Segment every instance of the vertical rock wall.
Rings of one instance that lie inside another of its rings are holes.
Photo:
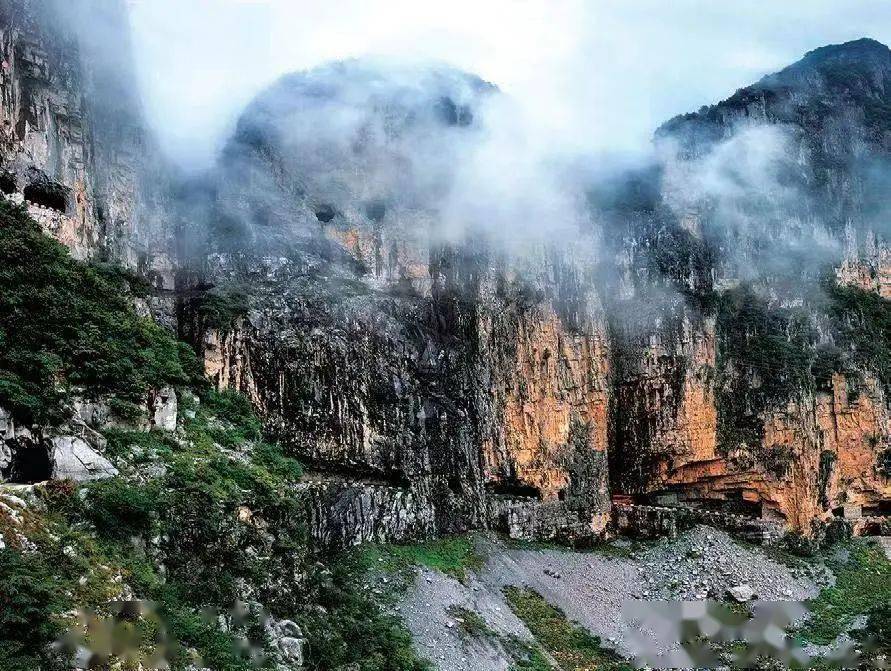
[[[175,227],[166,208],[164,189],[170,177],[142,117],[132,66],[128,20],[124,2],[93,0],[7,0],[0,9],[0,189],[15,201],[26,201],[29,212],[48,232],[68,247],[77,259],[109,257],[145,274],[172,290],[171,233]]]

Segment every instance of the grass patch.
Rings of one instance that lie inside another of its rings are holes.
[[[371,562],[377,559],[384,569],[396,573],[404,572],[408,568],[420,566],[439,571],[460,580],[465,579],[468,572],[482,567],[484,560],[478,554],[470,536],[452,536],[427,541],[415,544],[369,546],[366,551]]]
[[[562,671],[579,671],[591,669],[610,669],[631,671],[632,667],[614,652],[603,648],[600,639],[576,623],[570,622],[562,611],[548,603],[539,593],[531,589],[508,586],[504,588],[505,597],[514,613],[525,623],[545,651],[553,657]]]
[[[838,635],[847,629],[858,615],[869,613],[872,609],[891,602],[891,564],[877,544],[863,540],[850,543],[848,560],[829,560],[828,564],[836,576],[836,585],[822,589],[818,596],[808,603],[813,615],[799,632],[799,637],[805,641],[826,645],[832,643]]]
[[[7,548],[0,551],[0,667],[6,671],[30,671],[34,669],[63,669],[63,665],[47,652],[47,648],[61,633],[62,627],[58,620],[59,614],[73,605],[71,599],[65,597],[57,587],[58,580],[53,567],[39,554],[26,557],[14,550]]]
[[[483,617],[478,613],[461,606],[453,605],[448,607],[446,611],[448,615],[456,621],[462,634],[472,638],[491,638],[496,636],[496,632],[488,625]]]
[[[411,637],[399,618],[387,612],[386,595],[376,595],[368,583],[371,554],[367,552],[358,552],[344,556],[333,564],[330,569],[318,568],[311,571],[307,577],[307,602],[313,606],[307,609],[297,618],[306,636],[305,654],[308,662],[307,667],[321,671],[350,668],[372,671],[425,671],[431,668],[427,662],[416,655],[412,646]]]
[[[502,639],[502,644],[513,660],[513,664],[510,666],[511,671],[553,671],[553,666],[539,646],[536,644],[526,642],[514,635],[510,635]]]

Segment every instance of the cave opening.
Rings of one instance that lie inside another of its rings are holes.
[[[13,453],[13,458],[11,462],[8,481],[15,484],[33,484],[49,480],[52,472],[49,453],[45,446],[37,444],[32,446],[18,447]]]
[[[49,182],[35,182],[25,187],[24,192],[24,197],[26,201],[54,210],[61,212],[67,212],[67,194],[64,188],[60,185]]]
[[[6,195],[10,195],[17,192],[17,186],[15,178],[10,172],[2,172],[0,175],[0,192]]]
[[[891,516],[891,500],[881,500],[872,505],[863,505],[863,515],[870,517],[882,517]]]
[[[514,478],[510,478],[489,484],[488,487],[492,494],[511,497],[522,498],[535,498],[540,500],[543,494],[539,488]]]
[[[366,215],[373,223],[379,223],[384,219],[387,210],[386,205],[383,201],[377,200],[366,203],[365,210]]]
[[[882,536],[882,525],[877,522],[869,522],[864,525],[860,535],[868,537]]]
[[[322,223],[328,223],[332,221],[336,214],[336,210],[330,205],[324,204],[315,209],[315,215],[318,221]]]

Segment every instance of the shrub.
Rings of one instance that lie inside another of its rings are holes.
[[[204,293],[199,297],[196,311],[204,328],[223,329],[230,327],[237,318],[247,313],[248,309],[248,300],[245,292],[237,288],[219,288],[215,287]]]
[[[749,287],[745,285],[719,295],[717,309],[718,355],[717,368],[718,407],[719,411],[718,434],[720,445],[727,450],[743,443],[751,447],[760,443],[763,428],[760,413],[769,407],[785,403],[798,390],[811,385],[810,367],[812,356],[811,342],[813,338],[810,327],[799,313],[789,310],[773,309]],[[757,378],[761,383],[755,386],[751,383]]]
[[[302,468],[300,463],[295,459],[285,456],[279,445],[262,442],[256,445],[253,450],[253,460],[259,466],[266,469],[273,475],[286,481],[298,481],[302,476]]]
[[[831,644],[841,632],[848,628],[856,616],[868,613],[874,608],[891,602],[891,565],[878,545],[865,541],[850,543],[848,559],[844,560],[834,560],[829,563],[836,577],[835,585],[822,589],[818,596],[809,603],[812,614],[800,634],[805,640],[820,644]]]
[[[562,611],[548,603],[541,595],[532,589],[507,586],[504,590],[505,597],[512,610],[526,625],[541,645],[558,663],[561,669],[568,671],[597,668],[623,670],[633,668],[626,663],[614,652],[601,647],[601,640],[576,623],[570,622]]]
[[[463,580],[468,570],[480,567],[483,561],[475,549],[472,538],[465,536],[453,536],[430,540],[425,542],[406,545],[392,545],[382,546],[377,549],[391,568],[397,569],[404,566],[419,565],[442,572],[458,579]]]
[[[827,310],[838,332],[838,339],[846,353],[835,365],[836,369],[850,372],[861,367],[873,370],[887,387],[891,387],[891,301],[882,298],[876,294],[853,287],[842,286],[833,281],[826,281],[823,287],[829,299]]]
[[[107,538],[125,540],[135,536],[142,536],[150,531],[154,521],[159,492],[157,487],[130,483],[120,478],[113,478],[92,484],[89,488],[87,498],[84,504],[84,516],[91,521],[100,535]]]
[[[49,651],[47,647],[61,635],[62,628],[56,620],[59,614],[70,608],[72,604],[66,603],[57,587],[51,568],[38,553],[26,557],[11,549],[1,549],[0,554],[0,667],[6,671],[27,671],[65,668]]]
[[[862,633],[862,637],[867,640],[873,641],[877,647],[876,652],[885,655],[891,655],[891,601],[887,601],[874,607],[869,612],[866,626]]]
[[[363,671],[422,671],[430,668],[428,663],[418,658],[413,650],[410,635],[396,617],[386,614],[361,583],[366,571],[360,560],[355,557],[348,557],[336,562],[331,571],[320,569],[313,571],[308,580],[308,601],[322,608],[308,608],[299,619],[307,640],[305,651],[309,667],[322,671],[344,668],[354,664]]]

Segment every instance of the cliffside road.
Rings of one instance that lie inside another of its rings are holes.
[[[564,611],[568,619],[576,621],[602,639],[603,646],[629,656],[632,652],[630,625],[622,615],[628,600],[686,600],[723,599],[730,588],[741,587],[752,590],[753,598],[771,601],[800,601],[818,594],[820,584],[832,579],[819,568],[792,569],[768,557],[760,548],[741,544],[719,530],[699,526],[672,540],[665,539],[639,547],[621,543],[604,551],[576,552],[547,548],[516,548],[492,537],[480,536],[476,546],[486,560],[482,569],[468,576],[464,583],[429,569],[420,570],[414,584],[399,605],[399,612],[412,632],[418,652],[433,661],[441,671],[508,670],[512,662],[503,642],[511,636],[532,640],[529,630],[513,613],[502,591],[507,586],[529,587],[543,596],[546,601]],[[492,631],[471,636],[455,617],[455,606],[478,614]]]

